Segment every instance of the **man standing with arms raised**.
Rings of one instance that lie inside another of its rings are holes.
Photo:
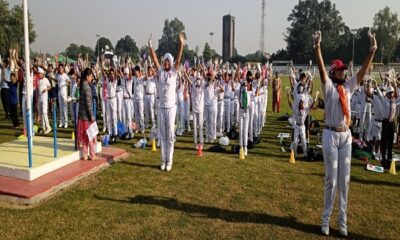
[[[163,66],[161,68],[156,54],[152,46],[151,37],[148,42],[151,56],[156,68],[158,69],[159,93],[158,91],[159,99],[159,115],[160,121],[159,130],[161,142],[161,151],[162,157],[161,166],[161,170],[171,171],[172,167],[175,137],[175,129],[174,129],[176,113],[176,100],[177,70],[180,65],[184,44],[184,36],[181,32],[178,36],[179,44],[178,54],[174,65],[174,58],[170,53],[166,53],[164,56]]]
[[[367,72],[373,59],[377,46],[375,34],[368,33],[371,43],[371,48],[359,72],[351,78],[346,80],[344,71],[348,69],[341,60],[333,60],[331,66],[328,77],[322,55],[321,50],[321,32],[317,31],[313,36],[315,53],[320,74],[325,100],[325,109],[330,110],[325,112],[325,124],[322,138],[323,146],[323,154],[325,166],[324,208],[322,218],[321,232],[325,235],[329,235],[329,224],[334,204],[336,189],[338,189],[339,199],[339,210],[338,225],[340,234],[347,237],[347,201],[350,177],[351,153],[352,136],[349,127],[351,123],[351,115],[350,100],[351,96],[359,86]]]

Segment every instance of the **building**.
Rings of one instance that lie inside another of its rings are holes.
[[[229,14],[224,16],[223,17],[223,35],[222,40],[223,38],[222,49],[222,56],[224,61],[226,61],[230,59],[234,54],[235,48],[235,17],[234,17]]]

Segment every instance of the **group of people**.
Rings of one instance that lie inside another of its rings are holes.
[[[35,59],[30,70],[33,86],[31,90],[33,115],[35,122],[42,124],[42,133],[47,134],[53,131],[49,122],[49,116],[54,110],[58,111],[59,128],[75,127],[78,139],[82,137],[83,130],[79,127],[82,119],[89,121],[102,117],[103,131],[109,135],[112,143],[118,137],[128,141],[136,134],[144,135],[146,129],[155,133],[162,155],[161,169],[171,171],[175,138],[186,132],[193,132],[193,141],[196,149],[203,148],[204,143],[212,143],[219,137],[224,136],[233,129],[239,132],[239,142],[246,157],[248,153],[247,146],[257,139],[265,123],[268,94],[268,81],[271,77],[272,71],[271,65],[254,64],[245,66],[233,65],[221,61],[197,62],[193,67],[181,65],[182,48],[179,49],[176,59],[170,54],[163,56],[160,64],[149,39],[149,57],[134,65],[130,58],[119,64],[112,59],[101,56],[96,63],[90,63],[88,59],[79,55],[77,63],[59,62],[59,56],[55,55],[55,62],[49,62],[41,58]],[[16,56],[18,51],[12,49],[9,59],[4,60],[2,67],[2,90],[1,94],[6,117],[11,117],[14,127],[19,127],[18,116],[22,114],[26,130],[26,87],[24,58]],[[184,37],[179,34],[179,42],[183,45]],[[16,111],[20,102],[20,112]],[[90,98],[91,105],[86,105]],[[16,92],[19,85],[20,93]],[[90,73],[84,71],[90,68]],[[90,147],[87,142],[86,150]],[[82,102],[83,97],[86,103]],[[91,92],[89,97],[89,87]]]
[[[200,62],[191,68],[186,64],[181,66],[181,61],[184,44],[184,34],[178,34],[179,46],[176,58],[167,52],[160,60],[153,48],[151,37],[148,42],[150,57],[134,65],[130,58],[119,64],[103,56],[95,63],[90,64],[88,58],[79,57],[78,63],[73,64],[59,63],[56,55],[55,66],[44,61],[36,60],[29,71],[33,80],[32,99],[36,120],[42,122],[43,133],[49,133],[51,129],[48,118],[48,104],[58,104],[59,114],[59,127],[68,128],[70,116],[77,130],[79,142],[84,154],[84,159],[96,159],[94,148],[95,139],[89,140],[86,131],[90,124],[96,121],[100,108],[103,121],[103,129],[114,139],[121,136],[121,126],[127,130],[123,139],[132,139],[135,133],[144,134],[147,128],[156,135],[161,149],[161,170],[171,171],[173,165],[174,145],[176,137],[186,132],[193,132],[193,141],[197,149],[202,148],[205,141],[211,143],[236,127],[239,132],[239,144],[246,157],[248,143],[256,140],[265,124],[269,82],[273,85],[273,110],[280,112],[282,83],[278,72],[273,73],[272,65],[250,64],[243,66],[215,61],[206,63]],[[326,71],[321,51],[321,34],[318,30],[313,37],[314,47],[324,95],[325,119],[322,141],[325,166],[325,183],[324,208],[321,232],[329,236],[329,225],[337,188],[339,193],[339,232],[347,237],[347,199],[350,175],[352,137],[357,133],[360,139],[370,142],[374,145],[374,153],[386,168],[392,157],[394,121],[400,114],[396,114],[399,90],[396,77],[392,71],[382,76],[382,83],[378,85],[369,72],[377,46],[374,34],[369,33],[371,48],[362,66],[357,74],[353,74],[352,65],[348,74],[344,74],[348,67],[340,60],[331,61],[330,71]],[[302,144],[303,151],[306,155],[309,141],[307,116],[316,108],[319,92],[317,90],[313,98],[313,81],[315,73],[311,66],[304,71],[298,71],[291,66],[289,77],[291,86],[286,89],[289,104],[292,110],[293,138],[291,149],[296,153],[298,142]],[[9,59],[5,60],[2,65],[1,97],[6,116],[11,118],[14,127],[19,127],[17,106],[20,102],[25,123],[26,97],[26,88],[24,58],[17,58],[16,50],[11,50]]]

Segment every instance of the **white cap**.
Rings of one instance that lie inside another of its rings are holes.
[[[40,67],[38,69],[38,73],[40,74],[44,74],[44,70]]]

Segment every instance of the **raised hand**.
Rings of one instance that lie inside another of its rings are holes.
[[[152,34],[150,34],[150,38],[148,40],[148,44],[150,48],[153,48],[152,43]]]
[[[375,33],[372,33],[369,29],[368,36],[370,40],[371,48],[370,46],[370,51],[374,51],[377,50],[377,42],[375,37]]]
[[[182,45],[184,42],[184,35],[181,31],[181,33],[179,33],[178,38],[179,41]]]
[[[314,43],[313,47],[315,47],[313,48],[320,47],[321,42],[322,38],[322,36],[321,31],[316,31],[313,35],[313,45]]]

